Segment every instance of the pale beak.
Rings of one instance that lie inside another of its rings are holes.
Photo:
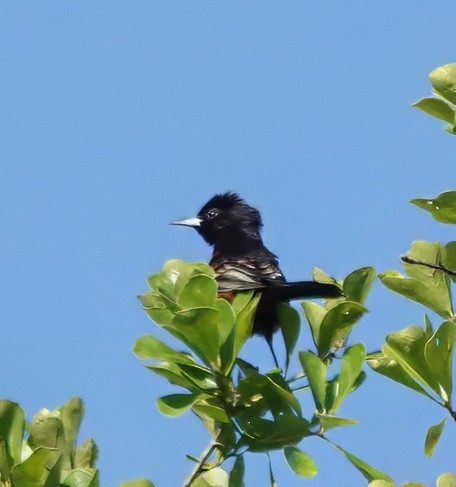
[[[193,217],[195,218],[190,218],[177,221],[171,222],[171,225],[176,225],[187,226],[197,228],[201,226],[201,219],[197,217]]]

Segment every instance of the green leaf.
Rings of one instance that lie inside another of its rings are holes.
[[[361,304],[351,301],[343,301],[328,310],[321,323],[318,341],[318,350],[320,357],[324,357],[342,346],[347,336],[352,328],[360,318],[367,310]]]
[[[207,403],[199,402],[201,403],[194,404],[192,408],[194,412],[198,413],[198,415],[203,415],[220,422],[229,423],[230,421],[229,417],[224,409],[218,406],[211,405]]]
[[[299,357],[304,371],[308,379],[308,380],[317,410],[321,412],[325,412],[326,384],[326,380],[327,368],[320,358],[311,352],[307,351],[308,352],[299,352]]]
[[[329,442],[339,450],[366,479],[370,482],[377,479],[382,480],[388,481],[393,483],[393,480],[388,475],[381,471],[371,466],[362,460],[335,443]]]
[[[327,309],[315,302],[308,301],[306,302],[301,302],[302,309],[310,326],[312,336],[314,343],[317,348],[320,338],[320,332],[321,324],[327,312]]]
[[[416,102],[412,105],[430,115],[445,121],[453,125],[455,121],[455,114],[453,110],[450,105],[441,99],[432,97],[427,97],[429,98],[424,98]]]
[[[444,473],[438,477],[436,484],[436,487],[456,487],[456,474],[452,473]]]
[[[249,450],[254,452],[267,451],[273,449],[282,449],[286,446],[298,443],[303,438],[312,434],[309,429],[310,423],[303,418],[295,416],[291,414],[285,414],[277,417],[274,421],[256,417],[251,420],[246,426],[244,439],[249,446]]]
[[[299,315],[295,309],[284,303],[280,303],[278,310],[279,323],[281,324],[281,331],[284,341],[286,353],[286,366],[285,368],[287,371],[289,362],[292,356],[299,336],[300,328],[300,322]]]
[[[436,424],[431,426],[428,430],[426,436],[424,448],[425,454],[428,457],[432,456],[433,452],[440,438],[446,419],[444,419]]]
[[[181,311],[176,314],[172,321],[172,327],[167,327],[167,329],[188,346],[197,355],[207,364],[217,368],[220,366],[219,352],[220,342],[218,321],[220,316],[219,311],[214,308],[194,308]]]
[[[137,339],[133,347],[133,351],[139,358],[146,359],[155,359],[178,363],[195,363],[192,357],[188,354],[176,351],[171,348],[152,335],[146,335]]]
[[[443,223],[456,223],[456,191],[449,191],[439,194],[436,198],[416,199],[412,199],[411,203],[431,213],[432,217],[437,221]]]
[[[172,394],[170,395],[164,396],[156,400],[157,407],[162,414],[169,416],[176,416],[181,414],[191,407],[199,398],[199,394]]]
[[[15,464],[20,462],[21,456],[23,430],[25,421],[25,416],[23,411],[18,404],[7,400],[0,400],[0,437],[5,440],[5,447],[8,459],[8,463],[11,468]]]
[[[388,481],[377,479],[370,482],[369,481],[368,487],[396,487],[394,483]],[[400,487],[407,487],[405,486],[409,484],[404,484]],[[424,486],[422,487],[426,487],[428,486]],[[408,486],[411,487],[413,486]]]
[[[95,464],[98,457],[98,449],[94,441],[90,438],[82,443],[76,450],[75,462],[75,466],[79,468],[95,468]]]
[[[92,468],[84,469],[79,468],[71,471],[65,479],[63,485],[66,487],[98,487],[98,474],[96,469],[90,469]]]
[[[42,408],[34,417],[32,422],[28,426],[29,437],[27,441],[29,446],[33,449],[40,447],[57,448],[61,451],[64,451],[65,447],[65,435],[62,421],[58,412],[49,410]]]
[[[192,392],[198,392],[215,387],[214,383],[211,384],[210,379],[198,381],[184,372],[181,366],[171,363],[162,362],[162,363],[155,365],[147,365],[146,368],[166,378],[172,384],[181,386]]]
[[[253,325],[253,321],[257,305],[260,295],[255,295],[251,291],[246,293],[238,293],[230,307],[226,301],[221,300],[230,309],[230,313],[234,312],[235,318],[234,327],[232,324],[225,329],[229,334],[222,345],[220,351],[222,365],[221,372],[225,375],[229,374],[236,360],[238,354],[245,342],[251,335]]]
[[[63,424],[66,443],[66,453],[73,456],[76,450],[77,437],[80,425],[84,415],[84,408],[82,400],[78,397],[73,397],[58,409]]]
[[[318,282],[332,284],[338,285],[337,281],[332,277],[317,267],[312,268],[312,279]]]
[[[382,352],[371,353],[367,357],[367,364],[375,371],[391,379],[428,397],[430,397],[426,390],[403,369],[395,359],[391,358],[388,354],[389,346],[382,346]]]
[[[349,300],[363,304],[366,299],[375,276],[375,269],[372,267],[363,267],[352,272],[344,279],[343,286],[343,291]]]
[[[39,447],[24,461],[15,465],[11,471],[12,483],[14,486],[43,487],[49,474],[50,470],[61,456],[61,452],[54,449]]]
[[[448,276],[441,270],[437,270],[431,267],[440,265],[440,254],[442,247],[440,243],[436,242],[415,241],[406,256],[408,262],[403,262],[404,268],[410,277],[405,277],[401,274],[394,271],[389,271],[378,275],[382,283],[390,289],[431,309],[445,318],[449,318],[453,316],[449,282]],[[420,262],[427,265],[419,265]],[[410,264],[410,260],[414,262]]]
[[[453,241],[446,244],[446,246],[442,249],[441,256],[441,265],[446,269],[452,272],[449,276],[455,283],[456,281],[456,241]]]
[[[118,487],[154,487],[154,485],[150,480],[143,478],[139,479],[137,479],[120,483]]]
[[[451,102],[452,104],[456,104],[456,63],[451,63],[439,67],[431,71],[429,75],[429,79],[434,90],[440,95],[444,98]]]
[[[284,449],[285,458],[290,468],[298,475],[305,478],[310,478],[315,476],[318,471],[316,466],[313,460],[305,453],[296,446],[286,446]]]
[[[360,342],[346,349],[341,361],[339,375],[337,381],[338,383],[337,394],[332,404],[327,406],[331,413],[335,413],[342,401],[352,390],[361,372],[361,370],[365,360],[366,354],[364,347]]]
[[[217,284],[213,278],[202,274],[191,277],[180,293],[179,298],[179,303],[182,308],[208,307],[212,306],[216,298]]]
[[[454,342],[456,338],[456,324],[445,320],[426,343],[424,350],[425,359],[431,371],[433,379],[437,385],[439,395],[447,402],[450,400],[452,392],[452,359],[454,347]],[[442,394],[441,389],[442,388],[446,395]]]
[[[8,461],[8,457],[6,447],[6,443],[4,439],[5,438],[0,437],[0,479],[6,480],[10,480],[10,470]]]
[[[289,405],[293,408],[298,416],[302,416],[302,411],[301,406],[298,400],[290,390],[288,385],[280,373],[271,373],[266,375],[269,383],[273,387],[275,392]]]
[[[438,328],[430,338],[426,336],[424,330],[416,326],[410,326],[400,331],[390,334],[385,338],[389,348],[385,350],[386,354],[398,362],[401,366],[413,379],[425,384],[447,403],[451,393],[451,360],[453,348],[453,342],[456,335],[456,325],[447,321]]]
[[[205,472],[192,482],[191,487],[228,487],[229,483],[229,477],[226,471],[219,467],[215,467]]]
[[[230,474],[228,487],[245,487],[244,480],[244,475],[245,469],[243,456],[239,455],[236,458],[236,459]]]
[[[346,418],[342,418],[330,415],[315,413],[314,417],[322,427],[324,431],[338,427],[351,425],[360,423],[359,421],[351,419]]]

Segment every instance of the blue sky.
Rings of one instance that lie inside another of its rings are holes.
[[[442,130],[439,122],[410,107],[412,102],[431,93],[426,76],[433,67],[454,61],[455,2],[403,2],[139,1],[25,1],[0,4],[1,101],[0,247],[4,369],[0,396],[19,402],[30,416],[42,406],[57,407],[74,394],[83,397],[87,410],[80,437],[93,436],[99,445],[102,486],[112,486],[123,480],[146,475],[159,487],[178,485],[192,468],[184,453],[199,454],[208,442],[204,430],[190,414],[171,420],[157,413],[154,398],[172,392],[172,387],[140,366],[130,349],[136,337],[149,332],[168,339],[143,313],[135,296],[146,289],[145,276],[159,270],[165,260],[176,257],[192,261],[208,259],[210,250],[193,230],[168,226],[171,220],[193,215],[212,194],[229,189],[238,191],[263,212],[265,242],[281,259],[281,267],[289,279],[308,278],[314,265],[340,278],[359,266],[372,265],[379,271],[400,267],[398,255],[405,252],[413,239],[454,240],[454,228],[435,223],[428,215],[407,203],[410,198],[432,196],[456,186],[454,139]],[[455,436],[450,423],[432,459],[425,459],[422,449],[426,428],[445,416],[434,404],[369,372],[365,386],[345,402],[340,414],[362,420],[360,425],[335,431],[331,438],[401,482],[408,480],[433,483],[439,474],[454,468],[448,453],[456,448]],[[422,324],[424,309],[386,290],[377,281],[367,304],[370,311],[350,338],[364,342],[371,352],[379,347],[387,333],[413,323]],[[320,472],[311,485],[365,485],[360,475],[335,451],[321,441],[309,440],[301,445],[317,462]],[[247,461],[247,485],[266,485],[266,456],[252,454]],[[265,369],[273,364],[265,344],[255,337],[246,346],[242,355]],[[299,486],[304,482],[289,471],[278,452],[272,456],[279,485]],[[303,336],[301,349],[310,346]]]

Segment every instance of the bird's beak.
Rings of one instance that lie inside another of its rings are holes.
[[[197,217],[193,217],[195,218],[190,218],[171,222],[171,225],[176,225],[187,226],[195,228],[197,228],[201,226],[201,219]]]

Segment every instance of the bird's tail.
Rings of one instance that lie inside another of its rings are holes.
[[[315,281],[299,281],[297,282],[288,282],[274,288],[270,288],[268,291],[272,292],[277,299],[285,301],[296,299],[300,299],[316,297],[327,298],[335,298],[344,296],[343,292],[337,285],[328,283],[323,283]]]

